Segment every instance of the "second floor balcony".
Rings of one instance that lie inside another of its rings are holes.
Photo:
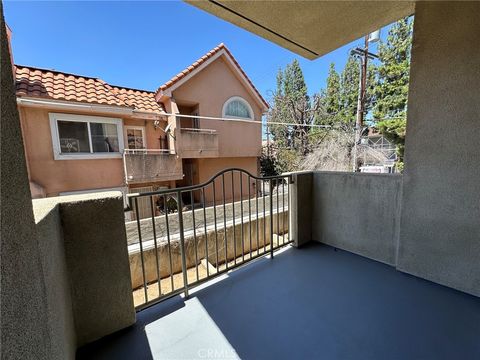
[[[209,129],[189,128],[181,128],[180,131],[181,139],[180,152],[183,158],[192,158],[215,157],[219,156],[219,149],[218,134],[216,130]]]
[[[124,169],[126,181],[129,184],[141,183],[159,181],[169,181],[182,179],[183,175],[181,159],[172,151],[167,149],[125,149],[124,154]]]

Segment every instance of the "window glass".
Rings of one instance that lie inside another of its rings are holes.
[[[139,129],[127,129],[127,136],[128,148],[131,149],[143,149],[145,148],[143,142],[143,130]]]
[[[226,107],[225,114],[227,116],[231,116],[250,119],[251,115],[248,106],[243,102],[239,100],[233,100],[228,103]]]
[[[119,152],[119,144],[118,140],[117,127],[115,124],[99,123],[94,123],[90,123],[90,127],[92,142],[92,149],[94,153],[101,152]]]
[[[61,153],[90,153],[90,147],[88,137],[88,124],[83,122],[58,121],[58,130],[60,139],[60,143]]]

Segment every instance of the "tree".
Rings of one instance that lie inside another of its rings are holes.
[[[342,106],[340,83],[340,76],[335,68],[335,63],[330,63],[329,73],[326,82],[326,89],[320,91],[320,95],[317,97],[317,101],[321,102],[321,104],[317,104],[318,111],[316,111],[315,116],[314,123],[318,125],[334,125],[338,120]]]
[[[341,104],[342,102],[341,111],[341,122],[351,128],[353,128],[355,124],[359,89],[359,78],[360,74],[359,61],[352,56],[349,56],[346,64],[341,74]]]
[[[260,172],[262,176],[275,176],[279,174],[278,171],[276,162],[277,160],[276,153],[274,147],[271,143],[268,143],[262,147],[262,152],[260,158]]]
[[[413,24],[412,18],[405,18],[396,22],[390,29],[385,43],[381,42],[379,45],[379,57],[381,64],[378,68],[378,79],[375,89],[376,102],[373,110],[373,114],[377,129],[388,139],[394,142],[397,147],[397,153],[399,160],[399,168],[403,168],[403,155],[406,127],[406,116],[408,97],[409,78]]]
[[[311,144],[309,135],[312,129],[308,125],[312,124],[315,114],[315,106],[319,104],[315,96],[313,101],[308,94],[307,88],[299,62],[295,59],[290,65],[289,63],[283,72],[281,68],[277,74],[277,86],[273,98],[273,104],[267,116],[267,122],[278,122],[292,124],[287,126],[283,125],[269,125],[269,129],[273,138],[277,153],[277,160],[276,165],[279,172],[292,171],[299,162],[299,158],[305,156],[311,149]]]

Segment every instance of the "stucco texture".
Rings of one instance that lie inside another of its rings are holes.
[[[53,109],[26,107],[20,107],[23,134],[25,141],[25,149],[28,162],[30,179],[43,187],[47,196],[55,196],[62,192],[81,190],[120,187],[124,184],[123,164],[121,158],[115,159],[56,160],[54,158],[49,117],[49,112],[63,112]],[[87,112],[82,115],[93,115]]]
[[[54,201],[48,201],[41,204],[34,204],[33,208],[35,217],[36,229],[39,245],[44,278],[46,285],[46,296],[49,319],[48,323],[52,341],[52,355],[61,359],[75,359],[76,338],[70,291],[70,282],[64,251],[63,235],[59,210]]]
[[[63,232],[64,253],[70,284],[73,316],[75,325],[76,343],[80,346],[135,323],[135,314],[133,303],[125,228],[123,213],[123,199],[120,192],[106,192],[98,194],[78,195],[49,199],[34,200],[35,206],[40,206],[46,202],[57,201]]]
[[[255,120],[259,120],[258,124],[200,119],[200,128],[216,130],[219,136],[219,157],[253,157],[260,156],[261,148],[261,125],[260,121],[262,113],[261,105],[255,101],[250,92],[239,80],[238,76],[224,58],[220,57],[211,63],[187,82],[173,91],[173,96],[178,105],[187,104],[191,106],[198,104],[198,111],[201,116],[222,117],[223,104],[230,98],[234,96],[240,96],[248,102],[253,110]]]
[[[347,250],[391,265],[395,265],[398,239],[402,177],[395,175],[388,175],[353,173],[314,172],[312,235],[313,239],[335,247]]]
[[[478,88],[480,81],[480,22],[480,2],[418,2],[417,6],[414,29],[405,157],[404,188],[402,203],[402,211],[398,269],[475,295],[480,296],[480,164],[478,154],[478,147],[480,136],[480,93]]]
[[[0,351],[2,359],[61,359],[52,352],[52,341],[48,326],[48,312],[46,292],[42,266],[40,259],[40,251],[36,235],[20,126],[14,91],[12,71],[3,15],[3,3],[0,3],[1,65],[0,89],[1,93],[1,116],[0,120],[1,166],[0,184],[1,196],[1,215],[0,262],[1,266],[0,295],[1,346]]]

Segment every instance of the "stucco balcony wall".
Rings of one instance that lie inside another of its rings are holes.
[[[59,358],[74,358],[76,347],[95,340],[135,323],[135,313],[131,296],[131,289],[128,267],[128,253],[125,245],[126,237],[123,214],[123,198],[121,192],[105,192],[95,194],[55,197],[33,200],[37,236],[40,248],[42,268],[47,290],[46,301],[49,314],[49,329],[55,352]]]
[[[181,146],[179,151],[182,157],[187,158],[202,158],[219,157],[219,146],[218,135],[215,130],[199,129],[180,129],[181,142]]]
[[[180,158],[174,154],[152,151],[148,150],[142,150],[132,153],[124,153],[124,163],[127,183],[132,184],[159,181],[181,180],[183,176],[182,163]]]

